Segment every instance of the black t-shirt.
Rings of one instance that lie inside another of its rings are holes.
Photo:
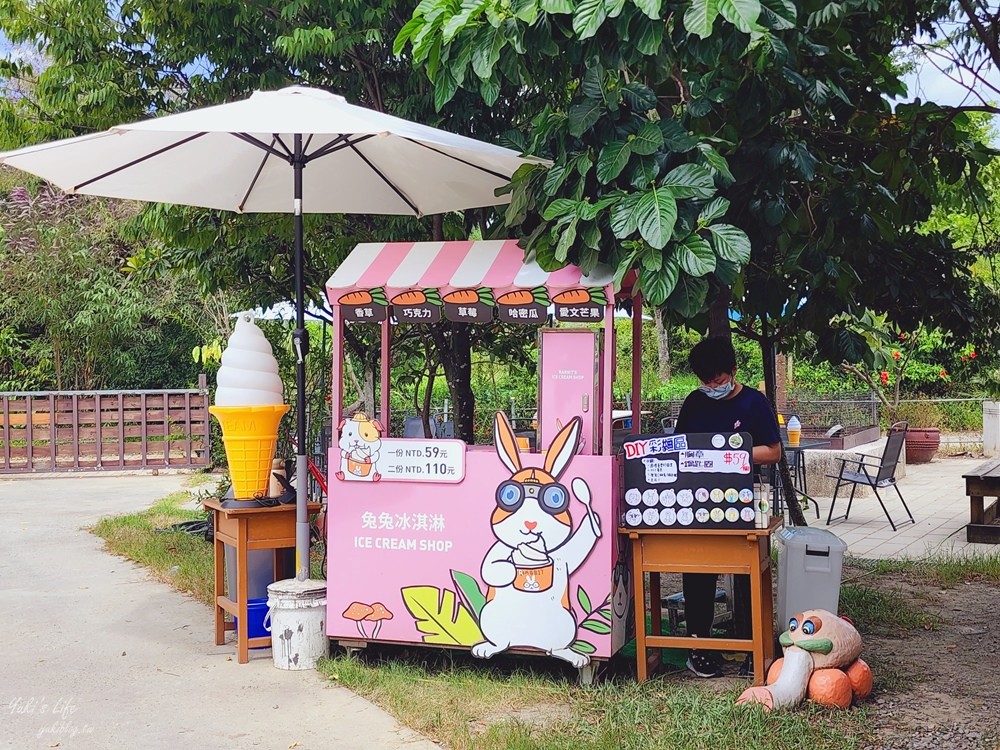
[[[675,433],[734,432],[749,432],[754,446],[775,444],[781,442],[780,432],[770,403],[765,396],[758,391],[743,385],[738,394],[730,399],[716,400],[697,389],[685,399],[676,424]]]

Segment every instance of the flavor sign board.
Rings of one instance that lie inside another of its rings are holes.
[[[756,511],[753,488],[751,435],[742,433],[692,433],[673,435],[640,435],[627,440],[623,446],[625,461],[622,525],[629,528],[712,529],[750,529],[755,527]]]

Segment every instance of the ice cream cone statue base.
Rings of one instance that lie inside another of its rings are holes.
[[[270,471],[275,453],[279,422],[289,410],[288,404],[261,406],[210,406],[209,411],[220,421],[235,499],[267,496],[270,480]]]

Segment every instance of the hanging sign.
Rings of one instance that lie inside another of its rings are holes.
[[[531,290],[517,290],[506,293],[497,298],[499,316],[502,321],[512,323],[534,325],[541,325],[546,321],[549,299],[546,287],[537,287]]]
[[[337,304],[342,308],[344,315],[344,320],[356,322],[383,322],[387,316],[387,301],[384,289],[380,287],[367,290],[357,290],[343,295],[337,300]]]
[[[552,302],[555,306],[555,316],[558,321],[599,321],[603,316],[604,309],[607,304],[607,296],[603,287],[584,289],[574,289],[561,292],[553,296]]]
[[[623,525],[630,528],[753,529],[766,509],[757,508],[753,488],[751,436],[747,433],[688,433],[679,435],[644,435],[626,440],[622,448],[625,456]]]
[[[441,321],[441,307],[442,301],[437,289],[407,291],[396,295],[390,301],[393,306],[395,317],[399,322],[422,323],[435,323]]]
[[[493,309],[496,305],[492,290],[485,287],[475,289],[468,289],[456,290],[447,294],[443,298],[445,317],[453,322],[480,323],[490,322],[493,317]]]

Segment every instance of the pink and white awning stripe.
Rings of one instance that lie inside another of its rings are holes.
[[[328,294],[334,304],[340,295],[350,290],[368,290],[379,287],[384,288],[388,296],[407,290],[438,289],[444,293],[461,289],[490,288],[498,294],[515,289],[547,288],[552,294],[565,289],[607,287],[613,282],[613,272],[608,266],[599,266],[587,277],[576,266],[568,266],[554,272],[545,271],[535,261],[524,259],[524,253],[515,240],[482,241],[367,243],[358,245],[345,260],[327,282]]]

